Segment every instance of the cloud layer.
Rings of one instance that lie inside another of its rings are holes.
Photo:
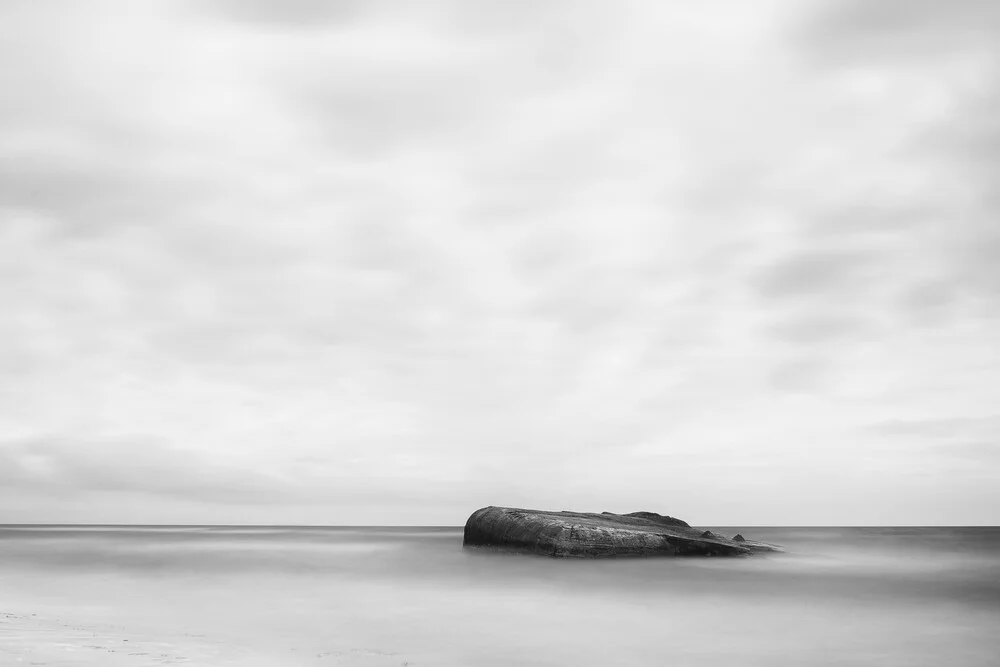
[[[1000,381],[999,122],[1000,15],[992,2],[722,3],[686,8],[634,3],[253,2],[4,4],[0,12],[0,480],[0,521],[351,523],[457,524],[485,504],[667,512],[703,524],[943,524],[1000,522],[1000,416],[992,394]]]

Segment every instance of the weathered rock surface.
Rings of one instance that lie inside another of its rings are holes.
[[[740,543],[690,526],[682,520],[649,512],[636,512],[627,514],[562,512],[544,511],[490,506],[473,512],[465,525],[464,546],[486,546],[560,557],[671,556],[732,556],[747,555],[757,551],[781,551],[777,546],[748,541]]]

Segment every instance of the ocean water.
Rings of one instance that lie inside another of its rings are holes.
[[[0,613],[11,621],[0,627],[0,661],[23,660],[33,642],[52,641],[65,652],[65,664],[84,664],[73,644],[91,635],[113,642],[160,642],[162,652],[137,651],[123,664],[286,665],[733,665],[918,665],[1000,666],[1000,528],[740,528],[747,537],[785,545],[789,553],[730,559],[672,559],[562,560],[462,548],[462,528],[0,526]],[[22,625],[47,618],[48,627]],[[65,637],[51,638],[54,629],[64,628]],[[715,527],[731,536],[737,529]]]

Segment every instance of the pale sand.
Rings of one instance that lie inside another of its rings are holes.
[[[335,665],[384,667],[414,664],[399,656],[370,649],[327,651],[302,647],[289,647],[263,655],[261,651],[196,634],[174,633],[131,625],[117,625],[82,621],[70,610],[66,613],[26,613],[0,610],[0,667],[28,665],[62,666],[85,665],[116,667],[139,667],[173,665],[216,667],[276,667],[308,665]]]

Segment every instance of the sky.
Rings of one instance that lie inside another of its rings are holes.
[[[927,525],[1000,524],[1000,61],[1000,4],[990,0],[616,2],[228,0],[141,2],[6,0],[0,4],[0,523],[210,523],[460,525],[479,506],[500,505],[585,511],[658,511],[701,525]]]

